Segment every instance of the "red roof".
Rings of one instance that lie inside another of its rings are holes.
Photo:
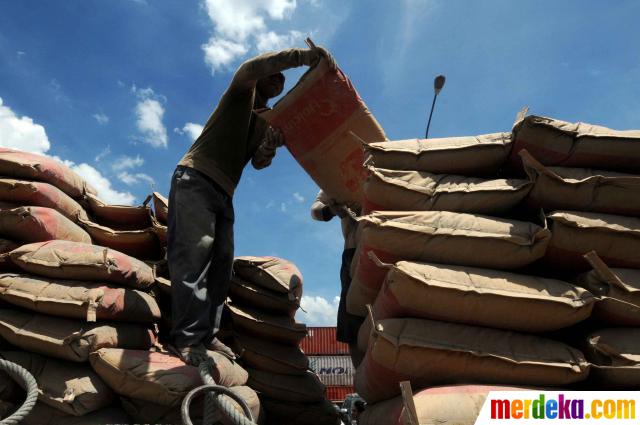
[[[301,348],[306,355],[349,355],[348,345],[346,343],[338,342],[336,339],[336,327],[308,327],[308,335],[301,341]]]

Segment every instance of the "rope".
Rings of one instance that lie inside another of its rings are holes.
[[[4,370],[8,375],[21,384],[21,386],[27,390],[27,397],[21,407],[10,416],[4,420],[0,420],[0,425],[12,425],[21,423],[24,418],[29,414],[37,401],[38,391],[37,382],[31,373],[17,364],[4,360],[0,359],[0,370]]]
[[[205,407],[204,412],[203,425],[210,425],[213,421],[213,416],[217,411],[221,411],[230,421],[234,425],[256,425],[252,413],[244,400],[230,389],[222,386],[216,385],[211,375],[210,366],[210,362],[200,362],[199,368],[200,374],[205,384],[190,391],[184,399],[181,408],[181,412],[184,425],[193,425],[189,413],[192,400],[198,395],[202,393],[206,393]],[[238,411],[229,399],[230,398],[237,402],[241,407],[243,412]]]

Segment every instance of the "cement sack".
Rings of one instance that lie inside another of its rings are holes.
[[[157,302],[151,295],[140,291],[109,286],[103,284],[70,280],[58,280],[33,276],[9,273],[2,273],[0,277],[0,299],[15,305],[38,313],[61,317],[84,320],[91,322],[98,320],[111,320],[142,323],[152,323],[158,321],[161,315]]]
[[[527,199],[529,206],[551,210],[558,209],[595,212],[636,216],[640,216],[640,176],[607,171],[577,168],[545,167],[524,150],[519,153],[523,160],[525,170],[535,184]]]
[[[152,218],[152,228],[156,235],[162,248],[167,248],[167,241],[168,227],[165,225],[160,223],[154,218]]]
[[[114,396],[112,391],[92,369],[89,365],[67,362],[41,356],[37,354],[19,351],[0,351],[0,358],[18,364],[30,372],[36,380],[38,385],[38,400],[58,410],[74,416],[81,416],[107,407],[113,402]]]
[[[66,166],[55,160],[49,157],[5,148],[0,148],[0,175],[20,179],[41,181],[46,182],[55,186],[73,198],[78,198],[87,193],[96,194],[96,190],[84,181],[81,177]]]
[[[153,198],[153,203],[154,207],[155,217],[161,224],[168,224],[168,199],[158,192],[153,192],[152,196]]]
[[[156,260],[162,258],[160,242],[157,235],[152,227],[140,230],[116,230],[109,227],[100,225],[91,221],[85,220],[80,220],[80,223],[91,236],[95,244],[117,250],[131,256],[145,260]]]
[[[428,211],[435,210],[487,214],[502,214],[514,208],[525,198],[533,184],[527,180],[513,179],[485,179],[453,175],[440,175],[417,171],[400,171],[369,167],[370,173],[364,185],[365,201],[363,205],[365,215],[374,210],[383,211]]]
[[[292,375],[301,375],[305,373],[309,367],[309,360],[301,350],[297,347],[286,346],[266,339],[260,339],[247,335],[235,333],[233,337],[233,349],[246,366],[259,370],[277,374]]]
[[[3,201],[26,206],[37,206],[55,209],[66,217],[75,222],[78,217],[87,218],[86,212],[80,204],[56,187],[47,183],[32,181],[23,181],[4,178],[0,180],[0,201]]]
[[[12,251],[10,256],[12,262],[26,272],[43,276],[54,278],[96,281],[126,286],[138,289],[145,289],[153,285],[155,280],[153,269],[143,262],[113,249],[90,244],[57,240],[52,241],[29,244]]]
[[[471,176],[491,176],[496,174],[507,160],[511,149],[511,134],[504,132],[476,136],[424,139],[413,139],[372,143],[365,147],[365,163],[380,168],[396,170],[403,170],[424,171],[436,174],[449,174]]]
[[[305,325],[297,322],[292,317],[270,314],[251,308],[227,303],[226,306],[230,312],[234,328],[245,333],[261,338],[287,345],[294,346],[298,346],[300,342],[307,334],[307,329]]]
[[[455,386],[434,387],[417,391],[413,396],[419,425],[474,425],[485,401],[490,391],[525,391],[525,388],[496,386],[474,385],[461,385]],[[403,398],[400,396],[367,406],[359,420],[359,425],[404,425],[409,423],[410,417],[404,403]]]
[[[320,187],[333,199],[340,203],[359,204],[362,199],[362,183],[366,175],[363,165],[362,141],[368,143],[386,140],[385,133],[366,106],[345,74],[339,69],[333,71],[327,66],[326,61],[322,60],[304,74],[294,88],[275,104],[273,108],[261,115],[274,127],[281,129],[287,147],[294,157]],[[352,131],[357,137],[351,136]]]
[[[571,326],[589,317],[594,306],[594,296],[586,290],[563,281],[478,268],[401,261],[392,266],[388,265],[388,271],[384,284],[375,301],[373,308],[374,317],[378,320],[390,318],[407,317],[421,318],[527,332],[547,332]]]
[[[246,281],[267,289],[288,295],[290,300],[300,301],[303,289],[303,278],[301,273],[297,267],[291,262],[287,260],[275,257],[266,257],[244,256],[235,258],[233,268],[235,274],[242,279]]]
[[[290,317],[294,317],[299,306],[299,301],[291,294],[285,294],[267,289],[234,276],[231,280],[229,295],[233,302],[238,304],[251,306],[252,307],[277,314],[284,314]]]
[[[511,165],[517,169],[522,169],[522,164],[518,154],[521,150],[525,149],[542,164],[552,166],[588,168],[630,172],[636,174],[640,173],[640,131],[618,131],[599,126],[582,123],[571,123],[550,118],[537,116],[529,116],[513,125],[513,137],[514,144],[510,159]]]
[[[562,343],[535,336],[487,328],[483,328],[421,319],[386,319],[376,323],[365,357],[356,372],[355,389],[369,404],[400,395],[399,381],[410,381],[413,388],[459,383],[476,383],[545,386],[561,386],[584,380],[589,372],[588,364],[580,352]]]
[[[614,326],[633,326],[640,327],[640,270],[634,269],[615,268],[611,269],[599,258],[595,252],[590,252],[584,256],[594,269],[578,277],[577,283],[594,294],[599,299],[594,307],[593,316],[598,322]]]
[[[104,348],[91,353],[90,360],[92,367],[115,392],[123,396],[160,404],[164,406],[178,406],[190,390],[203,384],[199,374],[198,368],[187,365],[178,358],[167,353],[111,348]],[[247,381],[247,372],[236,363],[219,353],[210,351],[209,356],[213,358],[214,368],[212,376],[217,384],[227,387],[244,385]]]
[[[39,402],[34,407],[30,413],[21,423],[21,425],[86,425],[109,424],[129,424],[131,420],[127,414],[119,407],[114,406],[105,408],[95,412],[90,413],[84,416],[78,417],[66,414]]]
[[[152,225],[150,207],[144,206],[108,205],[96,196],[90,194],[85,197],[91,214],[94,220],[99,224],[119,230],[135,230],[146,229]]]
[[[248,369],[249,375],[248,385],[262,395],[273,399],[282,401],[306,403],[322,401],[324,399],[325,387],[314,373],[309,370],[302,375],[283,375],[271,373],[254,369]]]
[[[146,424],[183,425],[180,405],[172,407],[165,406],[150,402],[129,398],[121,397],[121,403],[123,408],[137,423]],[[264,424],[265,415],[262,413],[260,400],[256,392],[247,386],[236,386],[229,389],[242,398],[249,408],[257,424]],[[190,417],[194,423],[201,423],[204,406],[202,402],[202,398],[197,398],[192,401],[190,412]],[[217,410],[212,419],[213,425],[224,425],[229,424],[223,419],[224,415],[221,411]],[[237,411],[243,413],[242,407],[234,400],[230,398],[226,398]]]
[[[264,396],[261,398],[266,414],[268,424],[279,425],[341,425],[338,410],[330,401],[326,400],[310,403],[295,403],[287,401],[275,400]]]
[[[358,236],[359,242],[351,269],[352,282],[347,297],[347,309],[349,313],[361,316],[366,314],[365,305],[374,301],[386,274],[386,269],[377,266],[370,257],[369,252],[373,252],[382,262],[391,263],[402,260],[423,261],[501,269],[513,269],[532,263],[543,256],[550,237],[549,230],[532,223],[476,215],[437,211],[422,212],[375,212],[359,219]]]
[[[0,235],[13,240],[26,243],[33,242],[39,242],[57,239],[88,243],[91,243],[91,238],[87,232],[55,210],[50,208],[38,207],[19,207],[19,208],[8,210],[0,210]]]
[[[590,268],[583,255],[594,250],[604,262],[611,267],[632,268],[640,268],[640,218],[636,218],[596,213],[568,211],[557,211],[548,215],[549,226],[552,233],[552,237],[545,256],[545,261],[550,265],[561,271],[586,271]]]
[[[12,241],[5,239],[0,238],[0,255],[12,251],[18,247],[18,245]]]
[[[91,324],[74,320],[27,313],[15,310],[0,309],[0,335],[10,343],[21,349],[65,360],[80,362],[87,361],[91,352],[103,348],[118,347],[136,349],[149,349],[155,342],[155,335],[153,331],[141,325],[113,323],[97,323]]]
[[[603,389],[640,389],[640,328],[608,328],[591,333],[587,338],[587,348],[585,352],[587,359],[593,363],[594,381]]]

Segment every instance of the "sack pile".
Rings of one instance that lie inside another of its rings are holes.
[[[258,392],[264,410],[267,424],[299,424],[308,423],[334,425],[339,424],[338,411],[325,397],[325,388],[316,374],[309,370],[309,360],[299,348],[300,343],[307,333],[306,326],[294,320],[302,296],[303,282],[301,273],[293,263],[276,257],[236,257],[233,268],[234,272],[225,313],[229,321],[223,327],[232,328],[228,341],[249,373],[248,386]]]
[[[358,246],[351,271],[352,281],[347,300],[348,312],[367,318],[360,330],[358,344],[367,353],[356,373],[355,390],[368,401],[371,412],[361,420],[362,424],[382,423],[377,412],[396,412],[383,423],[397,423],[401,410],[393,399],[400,394],[399,382],[408,380],[419,394],[464,393],[483,387],[435,387],[451,385],[494,385],[634,389],[640,388],[640,349],[637,345],[640,313],[640,131],[617,131],[581,123],[572,124],[540,116],[519,117],[511,133],[498,133],[472,137],[377,142],[365,145],[365,165],[370,173],[364,185],[363,216],[358,218]],[[430,407],[425,414],[434,421],[440,413]],[[476,412],[464,423],[475,421]]]

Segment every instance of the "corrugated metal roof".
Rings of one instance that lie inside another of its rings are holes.
[[[336,327],[307,327],[308,335],[301,341],[301,349],[308,355],[349,355],[349,350],[347,343],[338,342],[336,339]]]
[[[352,386],[327,386],[327,399],[333,402],[340,403],[345,399],[347,395],[355,392],[354,387]]]

